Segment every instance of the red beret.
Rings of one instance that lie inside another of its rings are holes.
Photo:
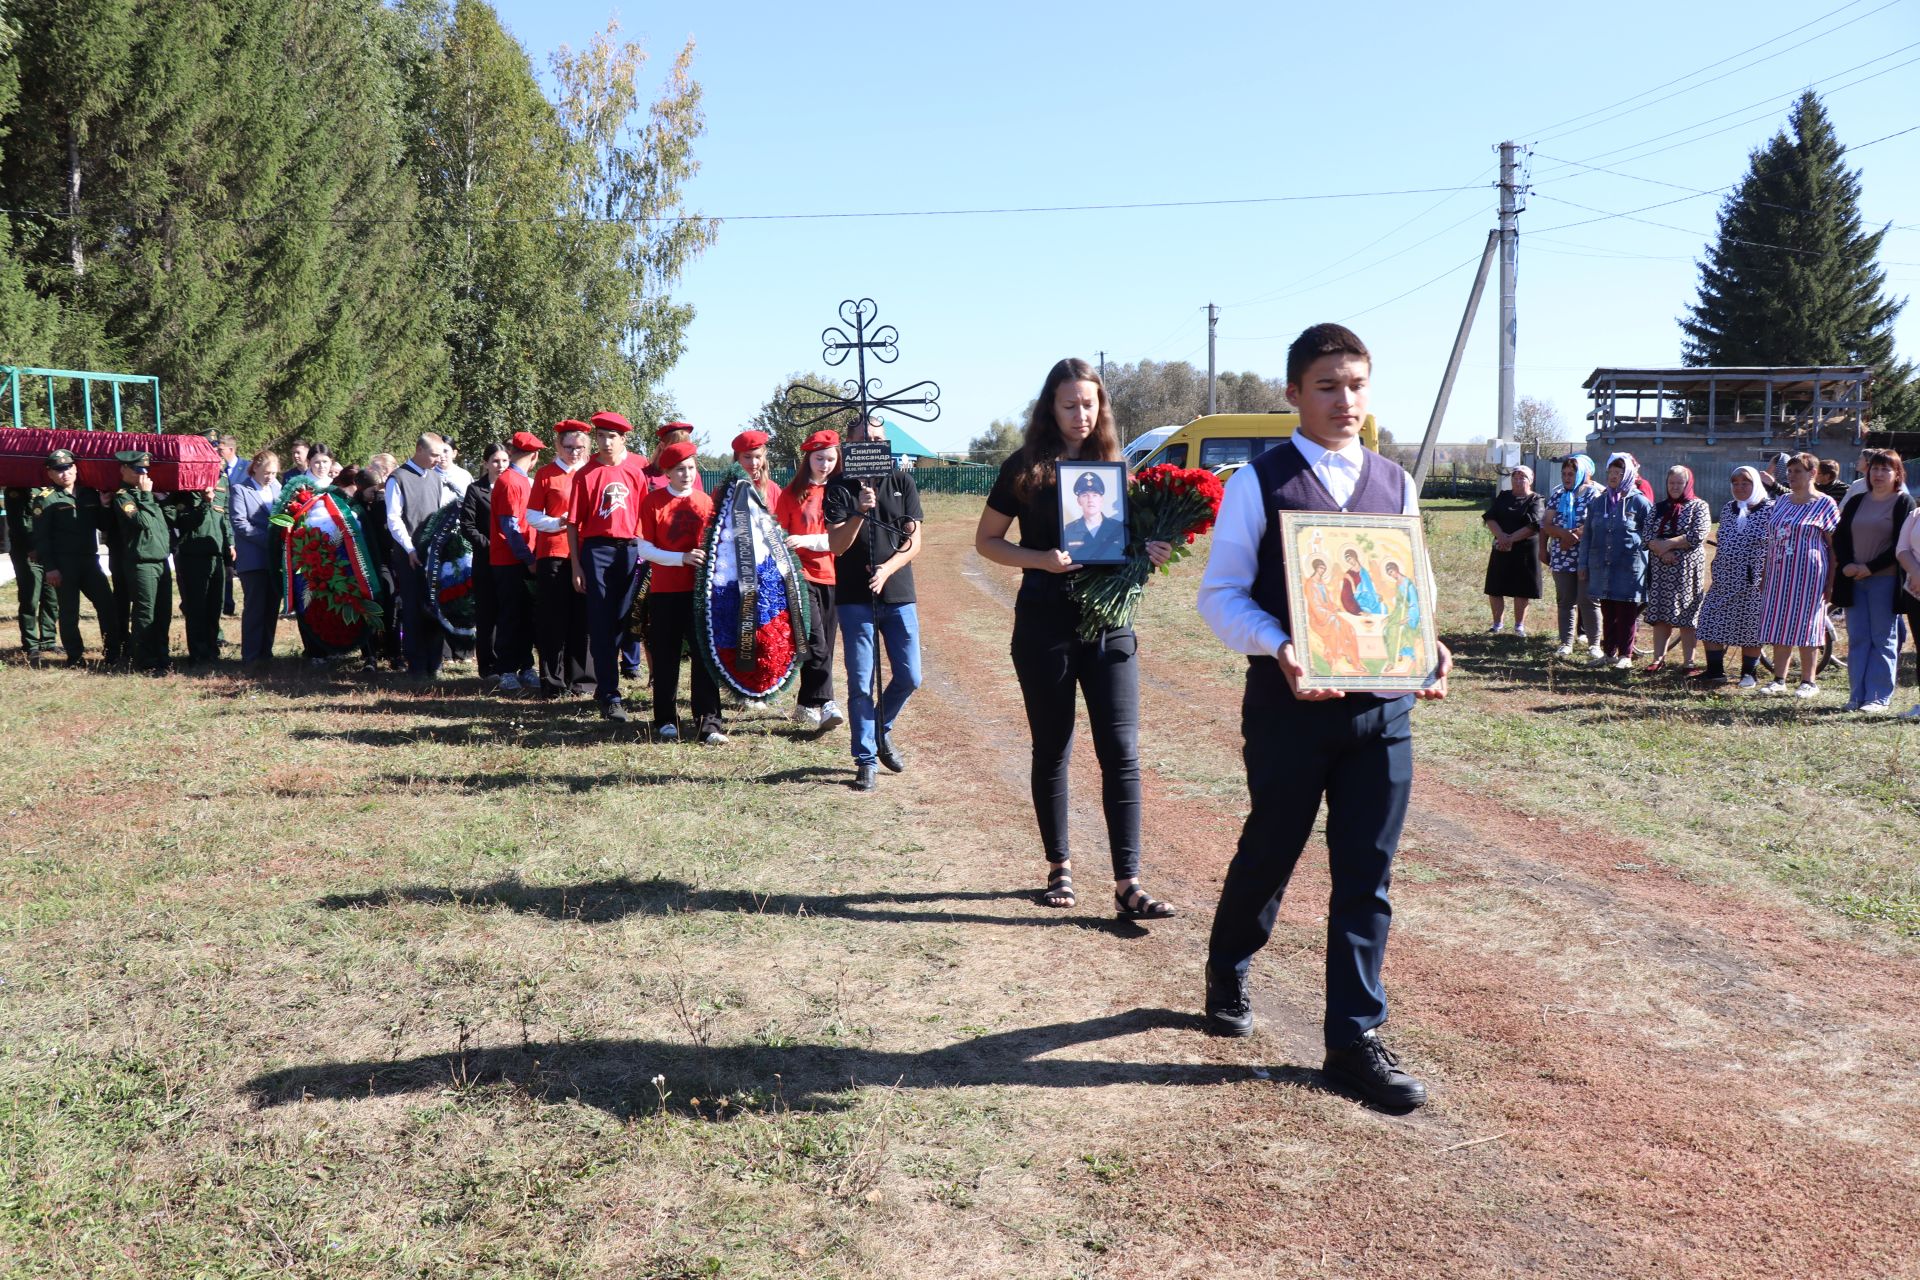
[[[616,432],[623,435],[629,434],[633,429],[629,421],[620,414],[608,411],[603,411],[591,415],[592,430]]]
[[[687,422],[677,420],[663,424],[657,428],[655,433],[657,438],[664,439],[667,435],[677,431],[686,431],[691,436],[694,431],[693,425]]]
[[[513,450],[523,452],[539,452],[546,447],[539,437],[529,432],[522,430],[514,433],[510,440],[510,444]]]
[[[670,470],[695,456],[697,451],[695,444],[691,441],[682,441],[663,447],[658,453],[655,460],[655,466],[663,473]]]
[[[766,432],[750,429],[739,434],[733,440],[731,446],[733,454],[738,455],[766,445],[770,438]]]
[[[556,423],[554,429],[556,436],[572,432],[587,432],[591,430],[587,423],[571,419],[567,419]]]
[[[838,447],[841,442],[838,433],[831,429],[823,429],[810,434],[802,445],[801,450],[803,454],[825,449]]]

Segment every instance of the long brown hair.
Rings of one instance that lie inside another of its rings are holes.
[[[1094,367],[1080,358],[1066,358],[1057,362],[1049,371],[1034,405],[1020,453],[1020,468],[1014,486],[1016,496],[1024,503],[1038,490],[1056,481],[1058,460],[1065,448],[1052,405],[1056,392],[1064,382],[1085,381],[1096,384],[1099,408],[1093,431],[1083,447],[1081,459],[1095,461],[1119,461],[1122,454],[1108,391]]]
[[[799,455],[799,464],[793,476],[782,491],[797,504],[803,504],[807,496],[810,484],[811,471],[810,460],[813,453],[803,450]],[[841,470],[839,446],[835,444],[836,460],[834,468],[829,472],[827,480],[831,481]]]

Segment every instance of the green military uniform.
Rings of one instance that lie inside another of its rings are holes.
[[[58,608],[56,591],[45,584],[45,567],[32,558],[33,543],[32,524],[36,503],[49,489],[16,488],[6,488],[4,496],[10,553],[18,596],[18,618],[23,652],[30,663],[38,661],[43,654],[50,655],[57,645]]]
[[[62,645],[70,664],[84,659],[84,646],[79,626],[79,604],[82,594],[93,606],[101,625],[108,665],[118,663],[122,652],[118,642],[117,603],[97,557],[98,507],[92,504],[83,510],[74,493],[51,487],[34,491],[32,540],[34,553],[44,572],[57,573],[58,624]],[[48,458],[49,469],[74,466],[72,454],[65,450],[56,450]]]
[[[173,594],[168,558],[171,540],[166,512],[156,495],[129,484],[116,492],[110,500],[114,529],[111,545],[120,552],[127,583],[120,593],[129,635],[129,660],[136,669],[158,673],[168,666]],[[150,465],[150,455],[143,451],[122,451],[114,456],[123,466],[144,469]],[[121,585],[116,571],[116,587]]]
[[[204,493],[182,493],[166,505],[167,516],[177,536],[175,552],[182,612],[185,623],[189,665],[197,666],[212,663],[217,659],[225,574],[236,544],[225,505],[217,496],[211,502]],[[224,493],[224,483],[217,490]]]

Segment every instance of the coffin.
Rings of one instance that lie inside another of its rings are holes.
[[[58,429],[0,429],[0,484],[9,487],[36,487],[46,484],[45,460],[54,449],[64,448],[74,453],[80,486],[110,492],[121,488],[120,468],[113,455],[124,450],[144,450],[152,455],[151,477],[155,491],[165,492],[203,490],[218,483],[224,468],[216,448],[202,436],[190,434],[154,434]]]

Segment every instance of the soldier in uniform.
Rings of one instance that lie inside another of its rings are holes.
[[[157,675],[166,673],[169,663],[169,636],[172,614],[172,584],[168,561],[171,541],[167,515],[153,491],[149,470],[152,458],[146,451],[124,450],[117,453],[123,485],[110,500],[113,523],[111,545],[119,551],[127,580],[121,603],[127,617],[130,665],[136,669]]]
[[[33,540],[32,529],[33,513],[46,488],[9,487],[4,492],[9,549],[18,593],[18,615],[22,647],[27,663],[36,665],[57,647],[57,594],[44,580],[45,568],[32,558]]]
[[[45,583],[57,592],[60,637],[70,667],[84,664],[84,646],[79,627],[79,602],[82,595],[92,604],[101,625],[107,665],[117,665],[122,653],[117,622],[118,604],[97,558],[98,506],[81,507],[76,498],[76,469],[73,453],[61,448],[49,454],[46,465],[50,487],[34,491],[32,540],[34,560],[43,568]]]
[[[237,553],[225,499],[225,479],[199,492],[182,493],[166,505],[166,514],[177,538],[175,557],[190,668],[212,664],[218,657],[224,584]]]
[[[1074,498],[1082,514],[1079,518],[1066,523],[1063,530],[1063,546],[1076,562],[1111,561],[1125,556],[1127,542],[1126,530],[1119,521],[1103,517],[1105,486],[1097,472],[1082,472],[1073,485]]]

